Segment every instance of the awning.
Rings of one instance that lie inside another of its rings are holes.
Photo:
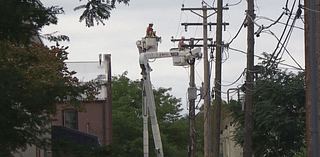
[[[68,128],[64,126],[57,126],[53,125],[52,128],[52,140],[62,140],[66,142],[73,142],[73,143],[87,147],[99,147],[101,146],[98,140],[98,137],[94,135],[88,134],[84,132]]]

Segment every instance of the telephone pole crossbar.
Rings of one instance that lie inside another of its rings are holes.
[[[184,41],[189,41],[193,40],[196,41],[200,41],[204,39],[202,38],[191,38],[189,39],[184,39]],[[172,42],[180,41],[182,39],[171,39]],[[211,41],[214,39],[212,38],[207,38],[207,40]]]
[[[196,41],[198,42],[204,39],[202,38],[190,38],[188,39],[183,39],[184,41],[188,41],[191,43],[187,44],[181,45],[182,47],[187,48],[202,47],[203,47],[203,44],[193,44],[192,42]],[[207,47],[216,47],[216,44],[213,43],[213,38],[207,38],[207,40],[211,42],[211,44],[207,44]],[[181,39],[171,39],[172,42],[181,41]]]
[[[184,45],[181,47],[203,47],[203,45],[201,44],[199,45]],[[216,47],[216,45],[214,44],[207,44],[207,47]]]
[[[187,10],[203,10],[203,8],[181,8],[182,11]],[[206,10],[216,10],[219,8],[209,7],[211,8],[206,8]],[[228,7],[224,7],[221,9],[225,10],[229,10],[229,8]]]
[[[192,26],[199,25],[197,26],[202,25],[200,26],[204,25],[207,25],[212,26],[213,25],[217,25],[217,23],[213,23],[209,22],[210,23],[181,23],[182,26]],[[225,25],[229,25],[229,23],[222,23],[222,25],[227,26]]]

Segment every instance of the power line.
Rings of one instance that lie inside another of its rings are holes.
[[[297,70],[300,70],[304,71],[306,69],[299,68],[292,65],[287,64],[283,63],[280,62],[279,64],[293,68]],[[247,54],[247,52],[245,52],[245,51],[230,47],[227,47],[231,50],[245,54]],[[256,55],[253,55],[256,57],[260,59],[268,60],[267,59],[267,58]]]
[[[85,63],[99,63],[99,61],[66,61],[64,62],[68,64],[72,64]]]
[[[275,64],[277,59],[283,48],[285,48],[284,44],[285,45],[287,45],[290,38],[293,30],[293,25],[294,27],[297,18],[293,18],[295,19],[293,20],[291,26],[285,39],[279,51],[275,57],[273,61],[273,62],[270,67],[271,67]],[[279,40],[278,45],[282,43],[280,41],[282,40]],[[273,56],[270,58],[270,62],[271,60],[274,56]],[[296,3],[296,0],[295,1]],[[293,8],[292,9],[293,11]],[[292,11],[291,12],[292,14]]]
[[[272,26],[278,23],[282,17],[285,13],[286,12],[282,12],[282,13],[278,18],[278,19],[268,26],[264,28],[267,29],[268,29]]]
[[[258,18],[267,20],[281,24],[286,25],[285,23],[278,21],[277,22],[274,20],[264,16],[255,16]],[[302,30],[303,30],[305,29],[297,26],[292,26],[295,28]],[[267,27],[264,28],[267,29]],[[291,26],[290,24],[289,26]]]
[[[280,42],[279,42],[278,42],[278,43],[274,51],[271,56],[269,62],[268,60],[267,66],[269,66],[272,61],[272,59],[273,59],[278,48],[279,48]],[[291,18],[288,18],[284,29],[280,38],[280,40],[278,40],[281,41],[285,33],[287,28],[289,25],[288,26],[290,19]],[[291,15],[293,11],[294,6],[293,4],[291,11],[290,10],[290,15]],[[288,0],[287,1],[285,10],[286,9],[287,9]],[[274,63],[272,63],[271,67],[272,67]],[[295,3],[296,0],[294,1],[294,5]]]
[[[234,6],[238,5],[243,1],[241,0],[240,1],[234,4],[228,4],[227,2],[226,6]]]
[[[227,85],[222,85],[224,84],[219,83],[220,85],[226,87],[234,85],[236,83],[243,77],[246,70],[247,69],[243,70],[243,71],[237,79],[233,82]],[[217,81],[217,83],[218,83],[218,82]]]
[[[175,38],[177,38],[178,33],[180,29],[179,30],[180,26],[180,25],[182,17],[183,12],[181,11],[179,19],[178,27],[176,33]]]
[[[298,65],[300,69],[303,69],[299,63],[298,63],[287,49],[286,46],[285,46],[281,43],[282,46],[284,46],[284,49],[294,62]],[[264,33],[267,33],[272,35],[279,41],[277,42],[282,42],[280,41],[279,40],[277,37],[272,31],[268,30],[268,31]]]
[[[302,8],[310,11],[313,12],[319,13],[320,11],[316,10],[303,6],[302,7]]]
[[[235,36],[231,39],[231,41],[226,44],[229,45],[238,37],[238,36],[243,27],[246,22],[246,18],[247,20],[246,16],[242,23],[238,31]]]

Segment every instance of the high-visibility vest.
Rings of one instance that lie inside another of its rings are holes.
[[[179,51],[184,50],[183,44],[184,46],[184,40],[182,40],[184,39],[180,40],[178,45]]]

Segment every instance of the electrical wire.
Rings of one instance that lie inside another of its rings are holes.
[[[244,75],[246,71],[246,69],[243,70],[243,71],[237,79],[233,82],[229,84],[225,85],[222,84],[218,82],[217,83],[224,87],[232,86],[233,85],[237,83]]]
[[[238,93],[234,91],[232,95],[228,97],[230,97],[230,100],[233,100],[233,97]],[[239,96],[238,99],[240,99]]]
[[[176,33],[175,38],[177,38],[179,30],[180,30],[180,26],[182,18],[182,14],[184,14],[186,17],[186,23],[188,20],[188,15],[182,11],[181,11],[179,19],[178,26]],[[182,7],[184,7],[185,1],[186,0],[183,0]],[[182,36],[182,32],[184,31],[181,31],[180,34],[180,36]]]
[[[238,5],[243,1],[241,0],[240,1],[234,4],[228,4],[227,2],[226,6],[234,6]]]
[[[279,21],[282,17],[284,15],[284,11],[276,21],[272,21],[275,22],[269,25],[269,26],[263,28],[269,28],[277,23],[281,23]],[[232,43],[237,37],[239,33],[244,25],[246,19],[245,19],[241,26],[236,35],[228,44]],[[294,59],[290,54],[289,52],[281,42],[282,37],[281,39],[279,39],[275,36],[279,42],[278,45],[281,44],[283,48],[291,57],[294,61]],[[281,63],[279,63],[299,70],[303,70],[301,66],[297,63],[296,63],[299,67],[299,68],[289,65]],[[229,49],[240,52],[246,54],[246,52],[239,50],[238,50],[228,47]],[[286,39],[290,38],[292,31],[289,31],[289,32]],[[255,57],[257,57],[261,59],[265,59],[265,58],[258,56],[255,55]],[[235,5],[238,5],[243,0],[241,0]],[[203,1],[205,4],[211,7],[212,6],[208,5],[205,1]],[[239,80],[240,79],[242,75],[235,81],[235,82]],[[291,28],[294,27],[296,28],[296,26],[292,25],[291,24]],[[287,40],[285,40],[286,45],[288,44]],[[210,72],[212,69],[212,61],[211,64],[211,68]],[[288,26],[288,21],[287,22],[286,27]],[[286,7],[288,3],[288,0],[287,0]],[[210,79],[211,77],[211,71],[210,73]],[[302,29],[302,28],[297,27],[297,28]],[[279,54],[278,52],[277,56],[277,58]],[[225,54],[226,56],[227,59],[227,54]],[[292,11],[291,9],[291,13],[292,15]],[[289,16],[289,18],[288,20],[291,18]],[[263,24],[262,26],[259,27],[263,27]],[[222,91],[219,92],[223,93]],[[200,102],[199,100],[198,105]],[[256,23],[255,23],[256,25],[258,24]],[[282,50],[278,51],[281,52],[281,51]],[[285,32],[286,28],[284,31]],[[277,47],[276,50],[278,47],[277,45]],[[273,54],[274,55],[275,51]],[[249,18],[251,18],[250,16]],[[270,20],[269,18],[268,20]]]
[[[260,9],[259,9],[257,0],[255,0],[254,7],[255,9],[256,7],[257,13],[258,14],[260,14]],[[252,19],[252,21],[253,21],[253,20]]]
[[[216,0],[213,0],[212,6],[214,7],[215,1]]]
[[[226,44],[229,45],[238,37],[238,36],[243,27],[246,22],[246,18],[247,20],[246,16],[242,23],[239,29],[236,34],[231,40],[231,41]]]
[[[65,63],[70,64],[75,63],[73,64],[84,63],[99,63],[99,61],[65,61]]]
[[[202,0],[202,4],[204,4],[209,7],[212,8],[214,7],[210,5],[204,0]]]
[[[176,33],[175,38],[177,38],[178,33],[180,29],[179,30],[180,26],[180,25],[182,17],[183,12],[181,11],[179,19],[178,27]]]
[[[287,25],[284,23],[279,21],[277,22],[274,20],[264,16],[256,16],[257,18],[262,19],[268,20],[274,22],[274,23],[278,23],[280,24]],[[303,30],[305,29],[297,26],[292,26],[295,28],[302,30]],[[268,29],[270,27],[266,26],[268,27],[264,27],[264,29]],[[291,26],[290,24],[289,26]]]
[[[284,41],[282,45],[287,45],[287,43],[289,40],[291,36],[293,29],[293,25],[294,27],[297,18],[295,18],[292,22],[291,27],[290,27],[286,37],[285,37]],[[275,51],[270,59],[270,62],[274,56],[274,60],[273,59],[271,66],[270,64],[270,68],[274,66],[275,64],[279,64],[277,63],[276,62],[276,61],[279,55],[282,51],[282,50],[284,47],[285,46],[281,46],[281,47],[277,54],[275,56],[274,53],[275,55]],[[280,43],[281,39],[280,39],[278,43],[279,46],[281,42]],[[293,10],[293,9],[292,7],[291,14]],[[295,1],[296,3],[296,0]]]
[[[199,26],[196,26],[196,31],[195,29],[194,37],[195,37]],[[200,20],[200,15],[198,18],[198,24]]]
[[[232,36],[230,32],[231,31],[226,30],[227,34],[228,32],[229,37],[227,41],[223,40],[225,41],[222,42],[227,43],[229,42],[226,42],[231,40],[231,36]]]
[[[285,13],[286,12],[282,12],[282,13],[278,18],[278,19],[268,26],[264,28],[267,29],[268,29],[272,26],[278,23]]]
[[[276,52],[279,47],[280,43],[279,41],[275,49],[270,58],[270,59],[267,64],[267,67],[270,66],[271,61],[272,62],[272,58],[274,58]],[[291,18],[288,18],[284,29],[281,35],[280,40],[281,42],[282,40],[282,39],[285,33],[289,23],[290,19]],[[291,11],[290,12],[290,16],[292,14],[294,5],[293,5]],[[286,6],[286,10],[287,8],[288,0],[287,1]],[[272,67],[274,63],[273,62],[271,66]],[[295,5],[295,2],[296,0],[294,2]]]
[[[225,60],[224,58],[221,62],[222,64],[226,62],[229,58],[230,54],[229,56],[229,51],[224,48],[223,49],[222,51],[225,56]]]
[[[283,63],[279,63],[279,64],[290,67],[291,68],[293,68],[297,70],[301,70],[304,71],[304,69],[296,67],[295,66]],[[247,51],[246,53],[245,51],[230,47],[228,47],[229,49],[234,51],[242,53],[247,55]],[[266,60],[268,59],[263,57],[256,55],[253,56],[259,58],[257,59],[262,59]]]
[[[304,6],[302,6],[302,8],[313,12],[319,13],[320,11],[319,10],[315,10]]]
[[[287,51],[286,47],[288,43],[288,39],[289,40],[292,33],[292,29],[294,26],[296,18],[295,17],[292,25],[286,38],[285,39],[285,45],[281,43],[281,40],[280,40],[273,34],[276,38],[278,41],[278,46],[280,42],[280,44],[281,44],[283,48],[281,48],[279,52],[283,51],[281,50],[284,49],[286,51],[299,67],[299,68],[294,67],[294,68],[299,70],[303,70],[302,68],[296,61],[292,56],[288,50]],[[275,22],[274,20],[274,23],[273,23],[266,27],[260,26],[261,27],[263,28],[261,29],[267,29],[279,22],[279,21],[282,17],[284,15],[284,11]],[[229,44],[236,38],[242,28],[245,21],[244,21],[239,30],[237,34],[231,41],[230,43],[229,41]],[[246,52],[239,50],[241,51],[231,48],[233,50],[237,50],[235,51],[241,52],[246,54]],[[242,75],[240,75],[240,77],[233,83],[235,83],[240,79]],[[286,27],[288,26],[288,22],[290,18],[289,16],[286,26]],[[255,54],[255,57],[259,57],[260,59],[264,57],[256,56]],[[293,10],[293,8],[291,11],[291,15]],[[294,66],[288,65],[286,65],[292,67]],[[278,52],[277,56],[277,58],[279,54]],[[234,84],[230,84],[230,86],[232,85]],[[252,17],[247,16],[250,18]],[[243,87],[247,88],[246,86]],[[256,23],[255,23],[256,25],[258,24]],[[253,83],[255,82],[250,82]],[[249,90],[248,88],[247,90]],[[221,90],[220,92],[222,92]],[[288,4],[288,1],[287,2]],[[287,4],[286,5],[287,7]]]
[[[301,16],[300,18],[303,23],[305,24],[304,17]],[[303,30],[304,30],[304,29],[303,28]]]
[[[197,62],[199,63],[195,64],[195,70],[196,74],[201,81],[201,82],[205,82],[203,80],[197,71],[196,68],[199,64],[200,63],[202,58]]]
[[[303,69],[301,65],[297,62],[291,54],[287,49],[286,46],[283,45],[277,36],[270,30],[262,32],[265,33],[266,33],[270,34],[275,37],[278,41],[279,42],[280,42],[282,46],[284,46],[284,49],[293,61],[298,65],[300,69]]]

